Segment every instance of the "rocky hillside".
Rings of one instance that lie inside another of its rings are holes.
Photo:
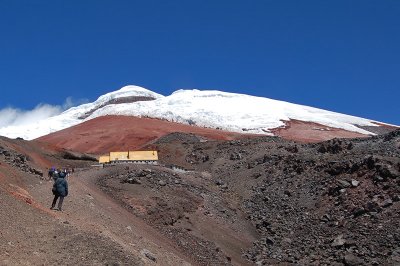
[[[42,142],[0,139],[0,196],[2,212],[8,214],[0,216],[1,242],[0,257],[5,265],[60,263],[68,265],[86,264],[151,265],[156,263],[163,265],[398,265],[400,261],[400,160],[400,130],[383,135],[360,139],[335,139],[321,143],[303,144],[268,136],[225,140],[215,140],[199,135],[183,133],[171,133],[147,144],[159,151],[160,165],[121,165],[101,168],[93,167],[89,157],[71,151],[53,150]],[[78,170],[69,178],[71,192],[64,204],[63,212],[49,211],[51,182],[45,180],[45,166],[54,165],[74,165]]]
[[[335,140],[320,144],[308,146],[287,146],[281,148],[292,154],[278,154],[264,157],[248,163],[249,174],[255,178],[260,179],[260,183],[252,187],[252,196],[243,203],[249,215],[249,219],[253,221],[262,236],[247,254],[251,260],[257,262],[272,259],[306,265],[343,263],[347,265],[394,265],[400,263],[400,233],[398,225],[400,218],[400,158],[399,141],[400,131],[392,134],[363,141],[347,141]]]
[[[395,265],[400,263],[400,231],[398,224],[400,217],[400,130],[388,134],[366,139],[344,140],[335,139],[327,142],[301,145],[276,138],[261,138],[214,143],[196,141],[191,137],[179,135],[167,138],[173,141],[166,144],[160,139],[160,153],[179,154],[184,151],[178,160],[174,157],[164,157],[167,163],[175,163],[200,171],[209,171],[212,177],[212,182],[220,189],[222,197],[237,200],[241,210],[247,214],[246,220],[250,221],[256,228],[261,237],[243,255],[254,263],[263,264],[293,263],[303,265]],[[175,148],[178,142],[183,143],[184,149]]]

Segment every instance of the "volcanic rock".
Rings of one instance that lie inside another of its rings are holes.
[[[146,249],[144,249],[140,252],[149,259],[155,262],[157,259],[155,255],[148,250]]]
[[[343,234],[339,235],[338,235],[333,241],[331,245],[333,247],[338,247],[343,246],[346,242],[347,241],[343,238]]]
[[[344,264],[347,266],[351,266],[364,265],[365,263],[362,259],[354,255],[354,254],[349,253],[345,255],[344,260]]]

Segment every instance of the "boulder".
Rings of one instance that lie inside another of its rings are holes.
[[[393,203],[394,202],[390,199],[387,199],[383,202],[382,202],[381,206],[384,208],[386,208],[392,205]]]
[[[134,184],[142,184],[142,183],[139,179],[133,178],[128,178],[127,183]]]
[[[352,187],[356,187],[361,183],[359,181],[352,179],[351,182]]]
[[[353,185],[348,182],[344,180],[339,180],[338,182],[341,187],[343,188],[347,188],[352,186]]]
[[[351,266],[364,265],[365,263],[362,259],[354,255],[354,254],[349,253],[345,255],[343,260],[345,265],[347,266]]]
[[[333,241],[331,245],[333,247],[340,247],[344,245],[345,245],[346,241],[343,236],[343,234],[339,235],[333,240]]]
[[[219,179],[215,181],[215,184],[219,186],[224,184],[225,183],[221,180]]]
[[[353,215],[353,217],[357,217],[362,215],[366,213],[367,212],[364,208],[360,207],[358,207],[354,209],[352,213]]]
[[[141,254],[148,258],[149,259],[155,262],[157,259],[155,255],[148,250],[147,249],[143,249],[142,251],[141,249]]]

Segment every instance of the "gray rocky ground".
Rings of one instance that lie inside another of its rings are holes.
[[[400,265],[400,130],[367,139],[341,140],[337,139],[315,144],[300,144],[273,137],[260,137],[230,141],[211,141],[188,134],[175,133],[167,135],[151,145],[159,150],[160,165],[119,165],[102,168],[90,167],[93,162],[80,162],[84,157],[77,155],[74,161],[67,161],[61,152],[48,153],[25,142],[0,141],[0,201],[7,204],[1,204],[0,232],[1,246],[0,263],[7,265],[51,265],[67,261],[69,265],[106,264],[126,265],[145,264],[175,265],[185,263],[199,265]],[[49,211],[51,182],[45,181],[43,175],[45,171],[38,163],[46,160],[63,164],[76,164],[77,171],[70,179],[72,193],[65,204],[65,213]]]

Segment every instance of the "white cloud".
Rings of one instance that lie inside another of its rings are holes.
[[[56,115],[60,114],[62,112],[62,108],[59,106],[53,106],[46,104],[40,104],[32,110],[23,110],[16,108],[8,107],[4,109],[0,110],[0,128],[10,126],[15,126],[28,125],[46,118]]]
[[[31,110],[24,110],[17,108],[11,107],[7,107],[0,110],[0,129],[11,126],[20,126],[29,125],[41,120],[54,116],[58,115],[62,112],[76,105],[76,103],[80,103],[85,102],[85,100],[73,101],[72,97],[68,97],[62,105],[55,105],[45,104],[41,103]]]

